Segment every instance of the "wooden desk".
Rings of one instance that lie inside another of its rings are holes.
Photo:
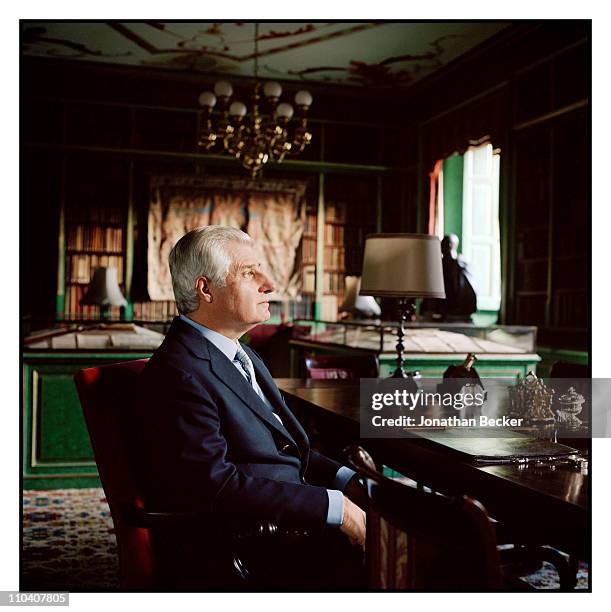
[[[374,459],[434,489],[450,494],[467,494],[482,502],[491,516],[501,521],[527,540],[531,537],[554,545],[583,559],[589,559],[591,546],[590,503],[590,480],[588,475],[564,466],[518,466],[513,464],[481,466],[470,463],[443,444],[443,440],[409,439],[360,439],[359,414],[359,385],[351,381],[288,379],[277,379],[277,383],[291,407],[307,423],[314,424],[319,430],[331,432],[340,445],[358,443],[371,452]]]

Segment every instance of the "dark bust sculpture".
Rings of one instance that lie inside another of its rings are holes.
[[[445,299],[426,300],[423,304],[422,311],[434,320],[442,320],[450,322],[471,321],[470,315],[477,310],[477,300],[470,273],[467,266],[458,253],[459,238],[454,234],[445,235],[441,243],[443,273],[446,297]]]

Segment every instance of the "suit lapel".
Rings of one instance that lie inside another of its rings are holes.
[[[223,384],[229,389],[251,410],[269,426],[296,444],[289,433],[265,405],[245,378],[238,371],[228,358],[218,349],[213,344],[202,338],[209,345],[210,361],[212,371]]]
[[[249,347],[242,345],[244,349],[248,354],[253,364],[258,383],[261,389],[277,411],[285,426],[296,440],[299,439],[301,442],[300,448],[309,446],[307,435],[299,422],[287,407],[280,393],[278,388],[265,365],[260,359]]]
[[[175,337],[186,346],[193,355],[201,359],[209,360],[213,374],[252,411],[270,427],[301,448],[290,433],[305,441],[307,447],[307,438],[305,433],[298,422],[286,408],[278,390],[266,367],[260,360],[248,347],[244,347],[251,358],[260,387],[266,396],[277,410],[284,424],[281,424],[278,420],[263,403],[252,387],[231,362],[218,348],[199,333],[195,328],[176,316],[167,335],[166,339]],[[289,425],[290,431],[282,425]]]

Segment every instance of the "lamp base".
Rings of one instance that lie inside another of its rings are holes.
[[[397,367],[393,373],[389,378],[397,378],[402,379],[407,381],[407,389],[406,389],[408,393],[415,393],[419,391],[418,386],[412,374],[404,371],[402,367]]]
[[[405,372],[403,368],[403,349],[404,351],[403,339],[405,335],[405,329],[404,325],[406,321],[411,319],[415,311],[415,301],[411,298],[401,298],[398,303],[399,319],[397,342],[397,366],[390,378],[398,378],[406,380],[408,384],[408,392],[418,392],[418,387],[411,373]]]

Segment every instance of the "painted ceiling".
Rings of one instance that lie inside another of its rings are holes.
[[[365,23],[313,22],[260,23],[256,40],[259,53],[255,53],[255,24],[248,22],[219,23],[205,22],[31,22],[22,22],[22,47],[24,55],[30,55],[165,69],[215,75],[254,76],[256,62],[259,76],[265,78],[372,87],[407,87],[442,67],[508,26],[508,22],[376,22]]]

